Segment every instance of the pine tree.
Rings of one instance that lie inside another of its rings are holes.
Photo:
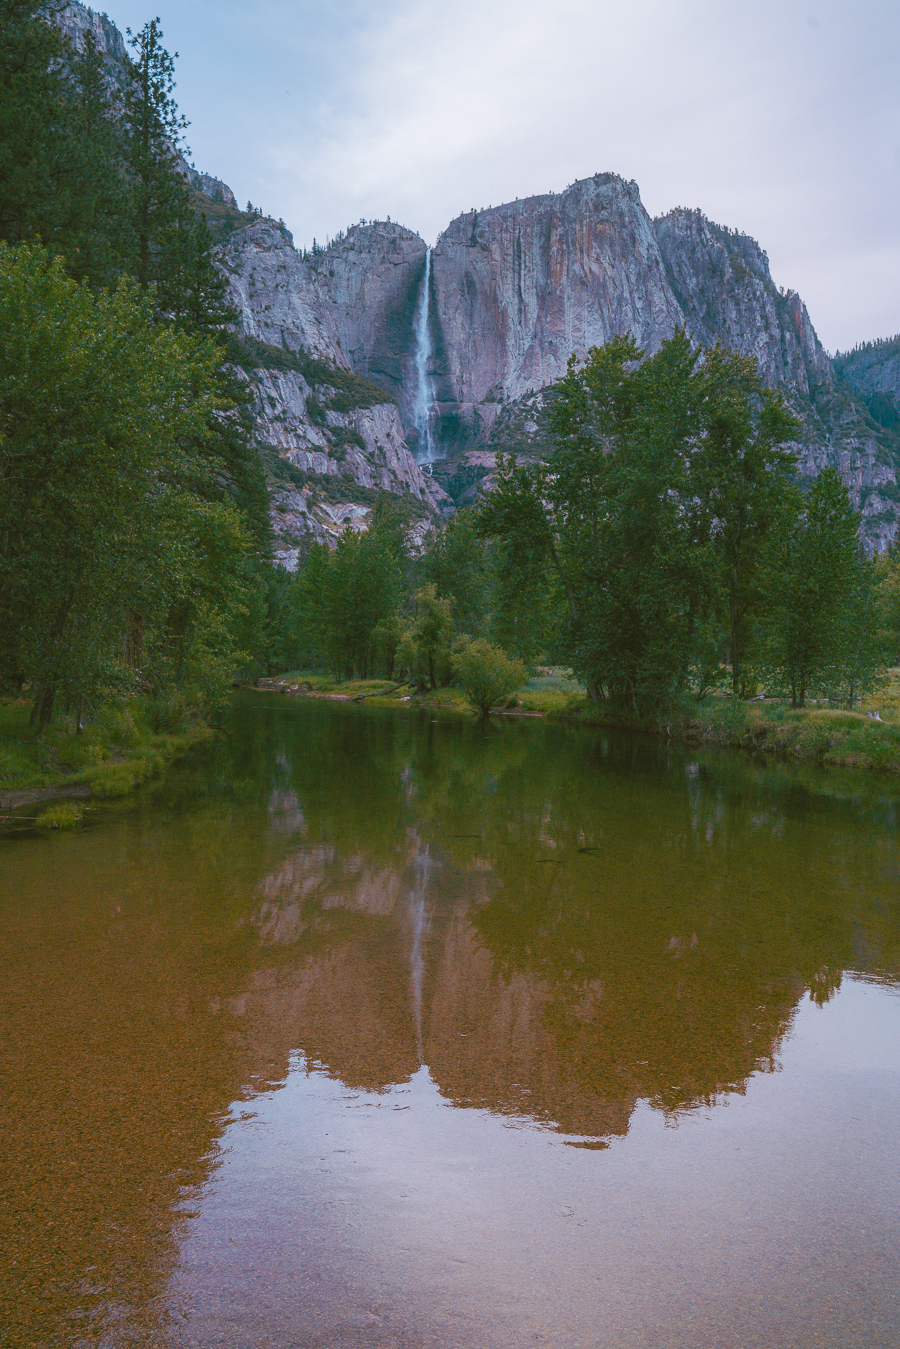
[[[38,239],[65,260],[70,273],[95,285],[111,285],[126,263],[126,249],[121,227],[124,216],[120,133],[103,76],[100,59],[89,37],[82,55],[76,53],[53,20],[65,6],[37,3],[33,0],[0,0],[0,204],[0,238],[12,243]]]
[[[839,685],[852,688],[854,699],[872,676],[867,649],[867,635],[874,630],[874,613],[867,613],[871,566],[861,554],[859,544],[859,515],[853,508],[847,490],[834,469],[826,468],[819,474],[806,497],[797,496],[787,500],[774,525],[768,553],[767,585],[770,597],[764,649],[770,682],[789,693],[793,707],[802,707],[810,693],[827,692]]]

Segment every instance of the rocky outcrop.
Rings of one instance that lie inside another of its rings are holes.
[[[283,346],[295,351],[301,348],[347,367],[347,359],[341,351],[333,307],[317,276],[294,246],[292,236],[286,228],[268,219],[260,220],[238,231],[220,249],[219,260],[228,282],[230,302],[238,312],[238,329],[243,334],[279,347]]]
[[[413,360],[413,317],[424,273],[426,248],[424,241],[414,232],[391,222],[375,221],[353,227],[327,249],[309,258],[309,263],[330,303],[339,346],[354,370],[388,390],[404,411],[406,424],[412,424],[411,403],[414,397]]]
[[[366,528],[376,499],[384,492],[411,498],[421,515],[429,518],[449,500],[438,484],[420,468],[408,446],[398,407],[390,394],[360,378],[339,389],[339,372],[351,372],[336,311],[320,267],[296,251],[289,231],[271,220],[261,219],[234,233],[218,251],[241,336],[263,346],[261,356],[246,373],[253,385],[256,405],[255,433],[270,467],[274,526],[280,563],[293,570],[307,535],[322,543],[334,543],[345,528]],[[302,355],[303,359],[290,368],[289,356]]]
[[[641,203],[637,186],[608,173],[576,183],[564,193],[535,197],[457,218],[438,239],[433,258],[435,308],[443,358],[436,373],[443,414],[456,412],[463,426],[479,440],[488,435],[502,403],[559,380],[573,351],[580,354],[627,330],[651,353],[681,320],[681,311],[671,291],[651,221]]]
[[[127,59],[125,42],[122,34],[106,14],[98,13],[79,3],[69,3],[55,16],[55,21],[79,53],[84,50],[86,37],[90,35],[97,50],[104,56],[106,65],[109,71],[121,70]],[[117,73],[116,82],[120,79]]]
[[[191,165],[183,163],[182,170],[190,188],[194,191],[202,194],[214,203],[218,203],[235,210],[239,209],[233,192],[223,181],[205,173],[199,171]]]
[[[816,335],[803,302],[795,292],[780,292],[773,282],[766,253],[752,238],[709,222],[699,211],[678,209],[654,222],[654,230],[665,265],[666,275],[681,314],[680,320],[704,347],[718,343],[755,358],[765,385],[792,389],[806,396],[833,384],[832,366]]]
[[[426,245],[418,235],[391,221],[359,222],[325,248],[301,254],[284,225],[240,210],[226,184],[185,164],[183,170],[215,237],[243,337],[281,351],[305,354],[370,382],[370,393],[355,405],[300,369],[257,361],[247,370],[256,391],[258,440],[271,463],[288,465],[288,478],[274,481],[276,529],[295,540],[302,533],[329,540],[343,527],[362,527],[378,492],[402,493],[431,513],[449,503],[442,484],[461,505],[492,485],[499,451],[538,456],[548,451],[547,391],[564,374],[567,360],[627,332],[650,354],[681,325],[702,345],[722,344],[756,359],[765,384],[782,389],[804,428],[797,445],[801,477],[815,476],[826,463],[839,470],[864,517],[866,546],[883,549],[896,535],[900,511],[900,341],[872,344],[831,361],[823,350],[800,296],[774,286],[765,252],[755,241],[682,207],[651,221],[635,183],[606,172],[575,183],[563,191],[461,215],[441,234],[432,251],[427,307],[427,393],[434,411],[428,428],[447,461],[425,474],[415,460],[419,423],[415,317],[426,274]],[[128,60],[121,35],[108,19],[71,2],[59,20],[79,49],[90,31],[113,72]]]

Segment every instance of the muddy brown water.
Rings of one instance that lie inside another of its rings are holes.
[[[900,860],[896,806],[888,786],[816,791],[791,772],[632,738],[538,724],[490,723],[252,695],[239,702],[230,739],[198,750],[166,780],[131,801],[93,813],[79,832],[47,838],[15,833],[0,843],[2,1070],[0,1345],[64,1349],[296,1349],[356,1346],[451,1349],[869,1349],[900,1344]]]

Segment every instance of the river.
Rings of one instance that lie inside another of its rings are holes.
[[[724,754],[545,723],[460,718],[253,694],[240,698],[230,732],[134,798],[96,810],[77,832],[46,838],[22,832],[0,842],[2,1126],[0,1344],[35,1349],[346,1349],[521,1349],[868,1349],[900,1343],[900,852],[894,791],[860,775],[858,790]]]

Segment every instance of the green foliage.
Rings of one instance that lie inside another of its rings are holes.
[[[433,583],[429,583],[416,593],[414,616],[404,629],[393,661],[420,687],[433,690],[450,680],[450,646],[453,629],[452,600],[439,597]]]
[[[54,22],[59,7],[5,0],[0,58],[0,238],[17,245],[40,237],[49,249],[0,253],[0,683],[36,688],[35,721],[47,726],[58,694],[90,714],[108,698],[178,686],[198,715],[227,693],[235,667],[245,666],[265,624],[265,582],[271,543],[263,468],[252,444],[251,391],[216,354],[231,316],[204,220],[194,210],[178,156],[184,124],[173,98],[173,66],[156,19],[131,38],[135,59],[116,71],[116,92],[90,37],[79,55]],[[65,272],[93,289],[65,286]],[[179,346],[174,335],[206,340]]]
[[[766,582],[768,605],[763,627],[762,662],[773,691],[790,693],[792,707],[802,707],[808,695],[845,689],[850,702],[873,686],[880,664],[874,636],[874,564],[861,554],[859,542],[859,517],[852,507],[847,490],[833,469],[823,469],[806,497],[786,494],[769,541]]]
[[[505,704],[516,690],[524,684],[527,678],[527,670],[523,662],[509,656],[498,646],[484,639],[476,639],[462,645],[453,657],[454,671],[472,707],[485,715],[494,708]]]
[[[215,702],[227,689],[239,652],[240,624],[250,609],[252,541],[236,509],[220,497],[209,425],[223,408],[215,385],[216,347],[155,323],[150,301],[124,280],[113,293],[93,292],[66,278],[62,264],[37,248],[0,246],[0,576],[0,675],[9,687],[28,681],[40,691],[34,708],[38,725],[49,722],[56,696],[90,704],[108,693],[172,684],[193,689],[199,705]]]
[[[30,0],[2,0],[0,11],[3,40],[0,44],[0,238],[13,243],[40,240],[64,257],[73,274],[94,284],[109,285],[120,271],[127,246],[123,233],[126,191],[120,169],[121,133],[109,104],[99,57],[89,37],[83,55],[74,52],[51,18],[64,7]]]
[[[796,459],[783,445],[797,429],[777,394],[761,388],[754,361],[717,348],[700,353],[681,330],[647,361],[629,336],[591,350],[583,366],[572,359],[549,414],[556,444],[546,464],[517,465],[514,459],[500,460],[499,489],[480,508],[480,530],[503,547],[508,589],[526,614],[555,608],[556,645],[596,701],[606,696],[639,718],[664,716],[695,678],[702,691],[728,649],[736,689],[742,687],[745,652],[765,600],[762,584],[764,544]]]
[[[364,437],[359,432],[352,428],[338,427],[332,427],[330,433],[331,442],[336,446],[341,447],[353,445],[363,451],[367,448]]]
[[[70,800],[47,806],[36,819],[37,828],[44,830],[64,830],[74,828],[83,816],[82,808]]]
[[[401,589],[401,564],[391,529],[376,525],[366,532],[345,531],[334,550],[320,544],[313,547],[295,585],[294,606],[298,647],[345,678],[368,678],[383,638],[383,628],[398,612]]]
[[[451,601],[455,627],[471,636],[485,635],[490,622],[493,599],[493,565],[489,548],[478,535],[472,510],[462,510],[453,516],[444,528],[433,532],[421,561],[421,577],[435,588],[436,593]]]
[[[229,334],[226,340],[227,359],[249,372],[258,369],[266,369],[297,372],[314,388],[329,388],[335,391],[323,406],[316,400],[316,407],[343,413],[397,402],[393,396],[372,382],[326,360],[312,355],[304,349],[290,350],[285,347],[278,347],[246,335]],[[325,425],[324,419],[316,424]]]

